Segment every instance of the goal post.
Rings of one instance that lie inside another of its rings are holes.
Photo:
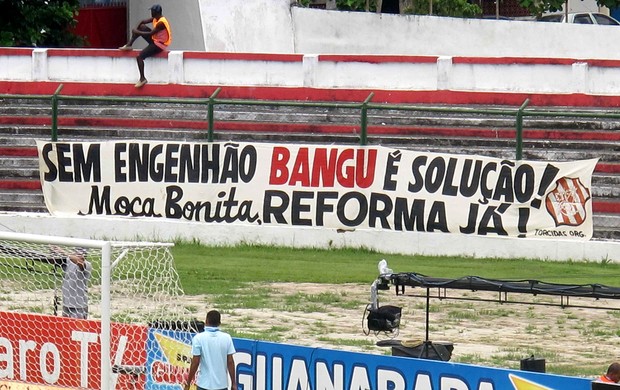
[[[4,316],[0,322],[0,361],[6,360],[6,368],[0,363],[0,384],[3,379],[26,382],[105,389],[124,388],[116,386],[125,372],[122,366],[144,366],[148,351],[140,351],[146,344],[140,342],[149,324],[162,319],[174,321],[186,320],[193,314],[184,306],[183,291],[174,264],[170,243],[108,241],[7,232],[0,232],[0,312]],[[91,367],[93,351],[99,352],[99,368]],[[18,346],[27,345],[30,351],[12,351]],[[15,340],[4,340],[2,335],[14,335]],[[133,336],[130,332],[142,334]],[[15,362],[8,361],[11,356]]]

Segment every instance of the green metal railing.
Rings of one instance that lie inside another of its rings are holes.
[[[530,103],[528,98],[523,102],[520,107],[512,109],[500,108],[429,107],[423,106],[370,103],[375,93],[370,93],[366,99],[360,103],[342,103],[291,101],[275,101],[228,99],[219,99],[217,97],[223,88],[218,88],[206,99],[135,97],[67,96],[60,95],[64,85],[60,84],[52,96],[46,95],[0,95],[1,99],[51,99],[52,112],[51,131],[51,140],[55,142],[58,138],[58,109],[59,101],[99,101],[118,102],[192,104],[207,106],[207,132],[206,139],[211,143],[214,138],[215,126],[214,115],[216,106],[221,105],[256,106],[322,108],[359,110],[360,116],[360,145],[368,145],[368,110],[387,110],[412,111],[461,115],[466,114],[484,115],[494,117],[501,116],[515,118],[515,156],[517,160],[522,159],[523,149],[523,125],[524,117],[528,116],[532,117],[539,116],[594,118],[609,118],[620,119],[620,112],[595,112],[548,110],[526,110]]]
[[[58,97],[63,87],[62,83],[58,87],[55,92],[51,97],[52,111],[52,127],[51,125],[52,131],[51,138],[53,142],[56,142],[58,138]]]
[[[522,160],[523,138],[523,113],[525,109],[529,103],[529,99],[526,99],[519,109],[517,110],[516,119],[516,160]]]

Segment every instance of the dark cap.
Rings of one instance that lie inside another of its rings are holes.
[[[149,8],[150,10],[160,14],[162,13],[162,9],[161,5],[157,4],[156,4],[154,5],[153,5]]]

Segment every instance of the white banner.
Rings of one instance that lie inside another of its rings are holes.
[[[520,237],[590,239],[592,234],[591,178],[597,159],[569,162],[543,162],[504,160],[486,157],[430,153],[371,146],[366,147],[248,143],[198,143],[142,141],[128,141],[61,143],[37,141],[43,192],[48,210],[54,215],[77,215],[164,218],[206,223],[320,227],[345,230],[372,229]]]

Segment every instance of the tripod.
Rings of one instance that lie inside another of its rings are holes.
[[[429,354],[431,350],[436,355],[440,360],[445,361],[449,360],[444,356],[448,355],[447,351],[444,346],[439,346],[441,350],[445,350],[445,353],[441,353],[433,342],[429,338],[429,317],[430,295],[430,288],[426,288],[426,302],[425,325],[425,339],[423,342],[418,358],[424,358],[429,359]]]

